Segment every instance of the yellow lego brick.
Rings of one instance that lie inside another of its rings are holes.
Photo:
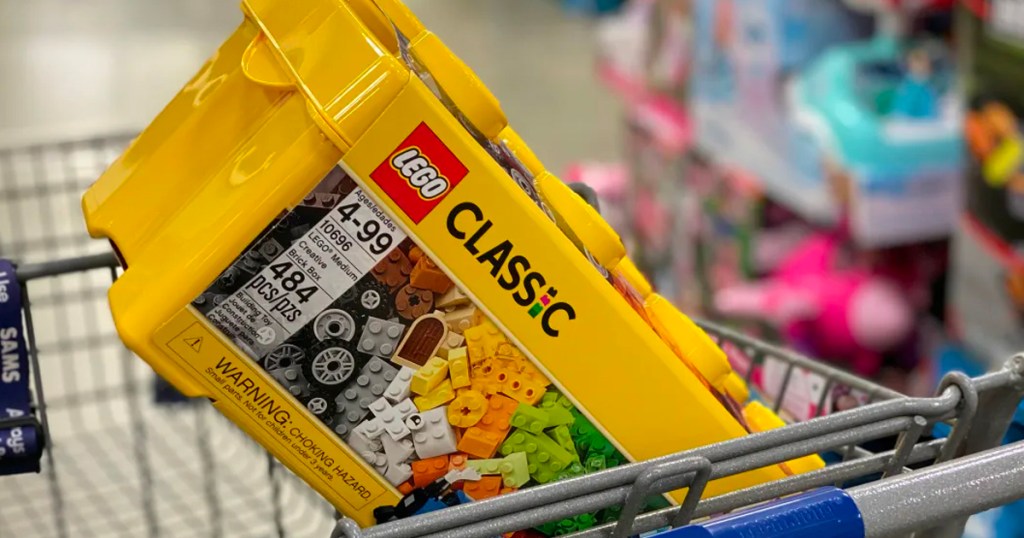
[[[464,346],[465,342],[465,338],[460,334],[453,331],[449,331],[447,338],[441,345],[438,351],[438,356],[448,359],[450,351]]]
[[[444,379],[441,383],[426,395],[413,397],[413,401],[416,406],[421,412],[436,408],[448,403],[455,398],[455,392],[451,385],[451,383],[448,379]]]
[[[469,361],[465,347],[461,347],[450,351],[448,358],[448,364],[452,386],[457,389],[470,386],[471,382]]]
[[[451,425],[461,428],[468,428],[477,424],[482,418],[488,410],[488,402],[486,397],[483,393],[470,389],[459,391],[458,395],[449,405],[447,411],[448,418]]]
[[[522,403],[534,405],[540,401],[546,391],[547,383],[528,378],[521,375],[516,375],[505,381],[500,392]]]
[[[410,389],[414,394],[425,395],[429,393],[436,387],[440,385],[447,375],[449,367],[448,361],[438,357],[432,357],[423,367],[416,371],[410,383]]]
[[[470,361],[476,363],[486,359],[493,358],[496,354],[498,345],[507,341],[507,339],[495,325],[486,320],[482,323],[466,329],[463,333],[466,339],[466,346],[468,350]]]

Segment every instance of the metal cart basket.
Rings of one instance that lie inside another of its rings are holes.
[[[0,150],[0,255],[20,262],[17,275],[26,297],[25,321],[38,412],[48,434],[41,474],[0,478],[0,535],[20,537],[167,536],[328,536],[377,538],[450,537],[488,537],[622,504],[619,522],[585,529],[576,536],[627,536],[721,514],[823,486],[845,486],[863,514],[866,536],[958,536],[968,515],[1024,497],[1024,444],[998,447],[1024,393],[1024,355],[1012,358],[1002,370],[972,379],[957,373],[944,378],[933,398],[911,398],[807,358],[713,324],[702,324],[719,342],[749,359],[748,381],[766,364],[782,365],[782,375],[761,387],[768,403],[783,412],[795,378],[811,375],[821,384],[813,417],[770,431],[373,527],[361,530],[346,520],[336,522],[329,506],[204,402],[179,399],[119,343],[106,304],[106,290],[117,275],[116,262],[104,244],[87,240],[77,209],[80,194],[131,138],[118,136],[70,143]],[[697,502],[709,480],[813,453],[837,453],[836,461],[823,469]],[[686,487],[690,494],[681,506],[639,515],[649,495]],[[831,413],[833,394],[858,394],[861,399],[854,408]],[[931,437],[933,424],[952,425],[947,437]]]

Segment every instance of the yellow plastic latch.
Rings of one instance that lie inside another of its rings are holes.
[[[417,37],[427,29],[424,26],[408,7],[402,2],[398,0],[348,0],[355,10],[360,11],[354,7],[356,3],[369,1],[375,4],[378,8],[404,36],[411,40]]]
[[[252,41],[243,54],[241,63],[242,71],[249,80],[262,85],[279,88],[293,87],[295,84],[288,70],[281,65],[274,50],[265,34],[261,33]]]
[[[590,253],[601,266],[609,270],[614,269],[626,254],[625,248],[620,238],[607,222],[601,217],[599,213],[558,178],[550,173],[545,171],[535,178],[536,185],[541,195],[555,215],[559,225],[566,232],[573,235]]]
[[[733,372],[725,354],[705,332],[660,294],[651,294],[645,303],[648,314],[664,331],[663,337],[669,339],[682,354],[684,359],[694,368],[717,390],[724,392],[728,376]]]
[[[629,257],[624,257],[616,267],[615,271],[622,277],[640,294],[642,298],[646,299],[653,293],[653,289],[651,285],[634,263]]]
[[[723,382],[723,391],[734,400],[740,403],[745,402],[749,399],[749,389],[745,381],[734,372],[730,372]]]
[[[413,55],[430,73],[436,83],[448,96],[469,122],[489,140],[497,139],[502,131],[506,128],[508,121],[497,99],[470,69],[434,34],[424,31],[410,44],[410,50]]]
[[[753,434],[783,427],[785,423],[773,412],[758,401],[751,401],[743,408],[743,415]],[[822,468],[826,465],[821,457],[816,454],[812,454],[785,462],[786,466],[796,474],[799,474]]]
[[[540,175],[544,170],[544,165],[512,127],[508,127],[501,133],[500,137],[525,167],[535,176]]]

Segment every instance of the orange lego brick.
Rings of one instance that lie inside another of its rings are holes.
[[[466,463],[469,459],[469,455],[462,453],[455,453],[450,455],[449,466],[449,470],[460,470],[465,468]]]
[[[463,491],[471,498],[475,500],[481,500],[499,495],[501,488],[501,478],[498,476],[485,476],[478,481],[465,483]]]
[[[495,394],[488,399],[488,410],[478,423],[474,427],[493,432],[504,434],[508,432],[511,427],[510,420],[518,406],[518,402],[511,398],[499,394]]]
[[[466,429],[463,435],[457,446],[458,450],[481,459],[488,459],[494,456],[498,448],[504,440],[507,432],[500,432],[488,431],[476,426]]]
[[[445,475],[449,470],[449,455],[443,455],[435,457],[412,462],[411,465],[413,472],[413,485],[417,488],[425,487]]]
[[[438,294],[442,294],[446,292],[453,286],[453,282],[449,278],[428,256],[421,256],[415,263],[410,275],[410,284],[415,287],[432,291]]]
[[[415,488],[415,486],[411,480],[401,483],[397,488],[404,496],[412,492]]]

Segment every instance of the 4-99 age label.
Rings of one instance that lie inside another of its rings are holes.
[[[278,347],[337,301],[406,237],[390,218],[358,187],[348,177],[335,178],[333,173],[298,207],[281,220],[275,228],[286,227],[284,231],[296,239],[286,244],[279,239],[267,238],[256,252],[263,260],[248,254],[235,264],[236,272],[226,271],[228,280],[234,280],[241,272],[261,266],[241,287],[229,295],[209,298],[214,305],[207,315],[210,321],[255,358],[261,358]]]

